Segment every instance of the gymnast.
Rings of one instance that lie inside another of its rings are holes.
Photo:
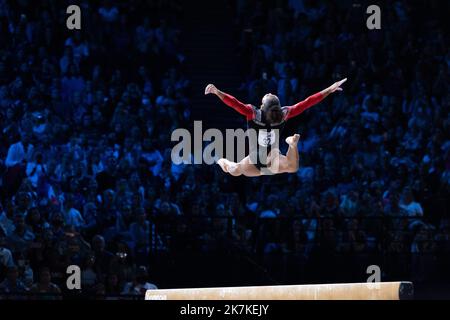
[[[348,79],[346,78],[335,83],[323,90],[294,105],[281,107],[279,99],[276,95],[269,93],[262,98],[262,105],[258,108],[250,104],[245,104],[241,102],[234,97],[217,89],[213,84],[208,84],[205,90],[205,95],[210,94],[214,94],[220,98],[224,103],[246,117],[247,121],[248,127],[256,131],[256,140],[249,135],[249,155],[237,163],[226,159],[222,158],[217,161],[223,171],[234,176],[245,175],[243,176],[253,177],[270,174],[293,173],[297,171],[299,166],[299,157],[297,145],[300,137],[299,133],[289,137],[285,140],[289,147],[286,155],[282,155],[278,147],[280,133],[283,129],[286,121],[300,114],[314,105],[317,104],[330,94],[342,90],[341,85]]]

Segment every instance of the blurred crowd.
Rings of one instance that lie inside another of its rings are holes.
[[[427,6],[427,19],[422,18],[422,8],[405,1],[385,2],[381,30],[365,30],[365,8],[345,4],[305,0],[273,1],[238,0],[228,2],[234,10],[233,28],[244,81],[240,89],[247,102],[257,105],[265,92],[277,93],[283,105],[294,103],[344,77],[348,77],[343,94],[336,94],[292,121],[288,130],[301,133],[299,174],[253,179],[232,178],[223,174],[217,166],[172,164],[170,135],[175,128],[191,126],[190,83],[183,69],[187,61],[181,50],[180,18],[182,14],[180,1],[81,1],[82,31],[69,31],[65,27],[67,1],[0,1],[0,293],[66,293],[66,266],[80,265],[82,293],[118,295],[138,294],[159,285],[152,271],[182,252],[217,252],[232,245],[270,269],[277,269],[281,278],[288,274],[305,274],[307,264],[336,254],[350,261],[369,262],[368,255],[392,255],[389,266],[382,270],[388,276],[426,277],[433,270],[447,266],[439,253],[450,253],[450,224],[447,206],[450,182],[449,52],[444,11],[433,5]]]
[[[400,260],[389,259],[383,264],[386,276],[399,276],[391,268],[403,268],[403,275],[421,281],[449,264],[442,259],[450,251],[449,214],[448,203],[450,187],[450,102],[449,79],[450,52],[444,12],[446,5],[438,1],[384,1],[380,2],[382,23],[380,30],[367,30],[366,25],[366,3],[295,0],[273,2],[242,0],[234,5],[241,67],[245,81],[241,87],[242,95],[252,104],[259,105],[261,97],[268,92],[277,92],[283,105],[291,105],[343,78],[348,78],[343,94],[337,94],[309,110],[293,121],[289,131],[301,133],[300,154],[300,169],[297,176],[290,176],[282,186],[262,192],[255,198],[255,212],[267,198],[269,209],[258,214],[273,217],[294,214],[314,218],[302,220],[283,229],[294,234],[290,240],[283,239],[288,232],[274,232],[283,238],[267,240],[265,250],[299,250],[303,256],[340,252],[372,253],[407,253]],[[269,228],[268,238],[275,233]]]
[[[158,185],[164,183],[168,161],[165,151],[171,128],[180,126],[189,116],[186,90],[189,83],[182,74],[184,56],[180,53],[178,20],[180,9],[177,2],[155,1],[102,1],[96,4],[90,1],[80,1],[82,30],[66,29],[66,9],[71,3],[64,1],[2,1],[0,5],[0,142],[0,293],[34,292],[51,293],[66,291],[66,267],[77,264],[82,270],[81,285],[83,293],[108,294],[141,294],[146,288],[153,288],[148,256],[151,225],[149,217]]]

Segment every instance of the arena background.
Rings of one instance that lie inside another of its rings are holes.
[[[449,50],[448,1],[376,1],[382,13],[381,30],[369,30],[366,25],[368,1],[262,1],[244,0],[186,1],[14,1],[0,0],[0,251],[0,295],[4,299],[87,297],[142,299],[145,288],[165,288],[354,282],[366,282],[369,265],[379,265],[382,281],[413,280],[417,299],[449,297],[450,218],[448,207],[450,179]],[[258,106],[265,92],[277,93],[283,105],[293,104],[347,76],[343,92],[333,95],[289,123],[285,134],[301,133],[299,173],[250,179],[225,175],[217,165],[172,165],[170,135],[175,128],[190,128],[194,120],[202,120],[204,128],[245,128],[245,119],[216,99],[202,94],[208,82],[244,101]],[[82,269],[81,290],[66,289],[66,267],[77,264]],[[80,5],[82,30],[66,29],[66,8],[72,4]]]

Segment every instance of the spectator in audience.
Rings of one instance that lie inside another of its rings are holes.
[[[30,292],[37,294],[36,299],[54,300],[61,300],[61,291],[57,285],[51,282],[51,273],[49,267],[44,267],[40,270],[38,278],[38,282],[31,286]],[[44,295],[48,293],[50,295]]]
[[[8,267],[7,272],[6,278],[0,284],[0,293],[9,294],[17,294],[24,293],[28,291],[28,289],[22,281],[20,280],[19,275],[18,267],[16,266],[10,266],[12,267]],[[12,298],[14,298],[13,297],[9,295],[5,297]]]
[[[145,295],[146,290],[154,290],[158,288],[153,284],[146,281],[148,276],[147,270],[144,266],[140,266],[137,271],[135,279],[131,282],[126,283],[123,289],[122,294],[135,295]]]

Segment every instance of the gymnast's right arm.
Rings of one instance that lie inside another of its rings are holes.
[[[243,115],[246,116],[247,120],[250,120],[254,118],[254,112],[253,107],[249,104],[244,104],[234,97],[217,89],[213,84],[208,84],[208,85],[205,89],[205,95],[208,94],[214,94],[220,98],[224,103]]]

